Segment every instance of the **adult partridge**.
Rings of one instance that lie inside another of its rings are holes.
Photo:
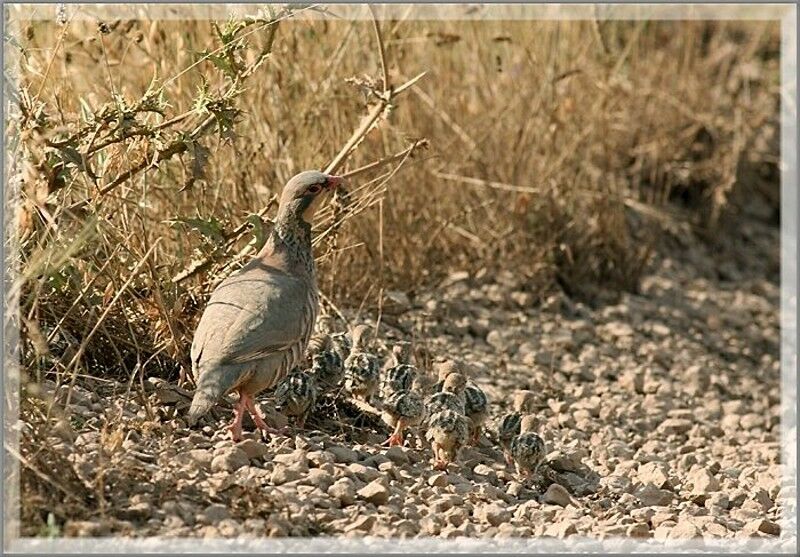
[[[244,411],[251,415],[257,427],[266,432],[276,432],[264,422],[255,406],[254,396],[261,391],[276,386],[302,358],[313,329],[319,307],[319,299],[311,240],[311,220],[321,201],[322,195],[341,184],[342,178],[315,171],[307,171],[294,176],[283,189],[273,230],[261,251],[238,272],[225,279],[213,292],[195,333],[191,349],[192,367],[197,386],[188,414],[190,427],[227,392],[238,391],[239,399],[234,408],[234,419],[229,428],[235,441],[241,438]]]

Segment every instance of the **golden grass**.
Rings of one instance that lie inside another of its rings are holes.
[[[331,205],[320,215],[318,251],[322,289],[330,300],[376,308],[385,289],[416,290],[455,270],[508,267],[528,278],[531,290],[542,293],[558,282],[572,293],[585,293],[587,283],[634,289],[651,247],[645,224],[669,213],[669,201],[681,200],[695,210],[699,224],[711,224],[724,207],[745,152],[757,160],[775,160],[775,152],[751,152],[760,129],[774,124],[777,107],[777,25],[769,22],[413,21],[381,23],[386,75],[371,21],[295,21],[288,13],[272,15],[278,20],[234,23],[200,21],[24,22],[19,32],[18,113],[9,123],[17,157],[10,171],[12,185],[19,184],[17,232],[21,249],[23,328],[30,345],[24,360],[58,351],[57,365],[47,357],[46,372],[102,354],[101,363],[129,371],[158,352],[180,362],[186,352],[197,308],[232,258],[252,238],[257,216],[275,209],[268,202],[290,176],[305,168],[325,168],[371,111],[376,121],[344,160],[344,172],[403,151],[416,139],[427,138],[430,148],[352,178],[351,206]],[[395,87],[424,71],[425,75],[382,110],[377,107],[385,78]]]

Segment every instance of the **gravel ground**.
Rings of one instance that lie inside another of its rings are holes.
[[[553,536],[628,537],[656,539],[778,537],[783,513],[793,504],[796,486],[780,484],[780,387],[777,264],[777,229],[754,222],[740,228],[730,247],[746,241],[748,250],[710,248],[698,242],[686,247],[673,237],[636,294],[593,308],[556,294],[539,305],[512,274],[454,274],[434,290],[407,302],[400,295],[385,317],[390,336],[425,338],[425,351],[433,357],[455,357],[469,363],[469,373],[493,401],[488,435],[518,389],[537,392],[542,436],[547,444],[550,480],[535,488],[522,484],[490,438],[462,451],[458,463],[442,473],[432,469],[430,451],[421,447],[381,448],[387,433],[369,419],[354,421],[345,404],[309,421],[309,430],[263,442],[251,433],[235,446],[219,427],[230,417],[224,408],[200,430],[188,431],[180,418],[189,400],[180,390],[157,381],[146,382],[147,404],[137,395],[106,397],[76,386],[72,421],[51,444],[68,458],[90,492],[102,501],[103,512],[88,520],[66,521],[62,533],[72,536],[260,537],[264,536],[495,537]]]

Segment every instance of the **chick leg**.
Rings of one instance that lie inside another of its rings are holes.
[[[399,446],[403,444],[404,439],[403,435],[405,427],[405,421],[402,419],[397,419],[395,430],[388,440],[389,446]]]
[[[443,456],[443,451],[440,445],[434,441],[432,445],[434,452],[434,458],[435,460],[433,468],[437,470],[447,470],[447,463]]]
[[[472,432],[471,445],[476,446],[480,443],[479,442],[481,431],[481,427],[480,425],[476,425],[472,428]]]

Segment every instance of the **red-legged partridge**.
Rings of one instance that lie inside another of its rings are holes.
[[[239,399],[234,408],[234,419],[229,428],[235,441],[241,439],[243,412],[248,412],[262,432],[276,431],[267,425],[255,406],[254,398],[260,391],[276,386],[301,360],[314,327],[319,305],[315,266],[311,244],[311,220],[325,193],[341,184],[341,178],[314,171],[306,171],[292,178],[283,189],[273,230],[261,251],[239,271],[222,281],[213,292],[195,333],[191,350],[192,367],[197,386],[188,414],[188,421],[191,426],[228,392],[238,391]]]

